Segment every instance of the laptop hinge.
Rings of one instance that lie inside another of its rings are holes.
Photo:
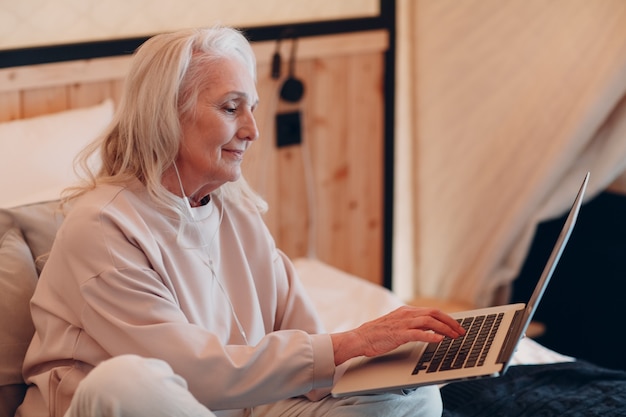
[[[516,341],[510,340],[514,337],[519,337],[520,331],[520,326],[523,325],[523,318],[525,309],[521,309],[516,311],[512,320],[512,325],[510,326],[501,349],[497,358],[496,362],[504,364],[509,360],[517,344]]]

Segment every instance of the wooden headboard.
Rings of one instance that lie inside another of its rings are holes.
[[[376,283],[383,283],[384,91],[384,54],[388,46],[388,37],[385,30],[302,38],[298,42],[295,75],[305,83],[305,93],[302,102],[289,105],[278,99],[278,92],[287,73],[287,62],[283,62],[283,77],[277,81],[270,77],[270,61],[276,47],[274,42],[253,43],[258,62],[258,89],[261,103],[256,113],[261,139],[251,147],[244,166],[244,175],[254,188],[262,194],[270,206],[266,221],[280,248],[293,258],[312,254],[324,262]],[[118,101],[130,58],[126,56],[112,57],[0,69],[0,122],[30,117],[98,104],[108,97]],[[277,148],[275,141],[275,115],[290,111],[301,111],[303,127],[303,144]],[[288,58],[291,45],[285,41],[281,43],[282,57]]]

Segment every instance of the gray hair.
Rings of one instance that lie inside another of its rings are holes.
[[[171,198],[161,183],[162,174],[174,163],[180,146],[182,133],[180,118],[193,116],[198,96],[198,86],[208,74],[203,69],[205,65],[226,57],[240,59],[256,81],[256,60],[249,42],[240,31],[226,26],[185,30],[157,35],[144,42],[136,51],[125,84],[124,92],[111,125],[100,140],[82,154],[79,162],[90,178],[88,185],[73,190],[70,199],[101,183],[123,184],[137,178],[145,184],[150,195],[158,202],[169,205]],[[214,192],[232,200],[250,198],[261,212],[267,210],[267,203],[241,178],[237,181],[225,184]],[[92,155],[99,152],[102,165],[97,173],[90,173],[88,161]]]

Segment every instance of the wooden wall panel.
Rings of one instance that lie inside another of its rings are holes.
[[[320,260],[376,283],[382,283],[383,167],[384,130],[383,125],[383,55],[387,45],[387,36],[383,31],[300,39],[295,75],[305,83],[305,93],[302,101],[294,104],[279,100],[279,90],[287,73],[290,42],[282,42],[283,78],[274,81],[270,76],[270,59],[276,49],[273,41],[253,44],[258,61],[258,90],[261,102],[255,114],[260,134],[259,140],[249,149],[243,166],[245,179],[268,201],[270,207],[265,220],[279,247],[293,258],[315,254]],[[96,104],[109,97],[119,101],[123,79],[129,61],[128,57],[108,58],[0,70],[0,121],[28,117]],[[298,110],[302,117],[302,144],[277,149],[275,142],[275,114]]]
[[[346,58],[340,57],[332,59],[315,61],[315,70],[318,82],[311,94],[311,121],[309,134],[313,164],[316,168],[315,174],[316,188],[316,218],[317,228],[317,239],[326,244],[318,247],[318,254],[321,259],[335,258],[338,266],[343,269],[347,269],[349,246],[355,243],[347,235],[347,227],[349,214],[345,201],[348,191],[348,167],[347,162],[348,136],[348,122],[346,108],[360,105],[349,98],[347,89]]]
[[[317,61],[315,70],[318,80],[312,99],[310,132],[313,164],[316,169],[316,222],[317,254],[322,259],[332,259],[338,267],[380,283],[382,266],[383,176],[383,99],[382,84],[383,62],[381,54],[366,54],[355,56],[345,56]]]
[[[348,259],[352,262],[346,266],[356,271],[359,276],[374,276],[371,272],[383,267],[378,262],[382,257],[383,249],[384,183],[383,167],[384,151],[384,141],[375,139],[384,137],[384,125],[382,117],[371,117],[376,114],[383,114],[384,110],[383,99],[383,81],[384,62],[381,54],[371,54],[366,56],[350,57],[348,64],[348,95],[355,104],[346,107],[348,122],[348,131],[347,156],[355,156],[348,159],[348,189],[346,206],[349,216],[347,235],[350,240]],[[381,257],[376,257],[377,261],[364,261],[375,252],[379,252]],[[370,85],[371,89],[363,90],[361,85]]]
[[[21,117],[27,118],[60,111],[70,108],[69,103],[69,89],[65,86],[54,86],[25,91],[22,93],[21,102]]]
[[[17,119],[21,117],[21,106],[20,91],[9,91],[7,92],[0,93],[0,122],[4,122],[13,120]]]
[[[117,102],[117,98],[114,93],[115,82],[111,81],[104,82],[91,82],[79,83],[69,86],[69,93],[70,107],[74,108],[90,106],[100,103],[107,98],[115,97]]]

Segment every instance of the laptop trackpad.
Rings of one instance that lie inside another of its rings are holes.
[[[394,380],[398,378],[399,373],[404,374],[409,377],[413,366],[407,366],[407,362],[414,364],[426,345],[424,342],[409,342],[385,354],[374,357],[364,357],[352,363],[347,374],[343,376],[343,379],[347,378],[357,380],[363,377],[368,379],[372,377],[379,380],[386,380],[388,375]]]

